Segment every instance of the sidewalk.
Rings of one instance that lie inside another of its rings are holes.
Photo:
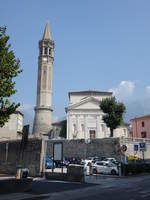
[[[32,180],[34,179],[30,178],[20,179],[16,179],[16,177],[12,176],[1,176],[0,179],[0,194],[5,194],[19,192],[24,192],[30,190],[32,187]]]
[[[15,178],[15,176],[10,176],[2,174],[0,174],[0,180],[11,179],[11,178]]]

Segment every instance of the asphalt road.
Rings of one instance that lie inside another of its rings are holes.
[[[45,181],[40,181],[36,180],[38,181],[34,181],[32,185],[32,191],[28,192],[30,193],[33,194],[38,194],[55,193],[60,193],[66,191],[70,191],[74,190],[83,189],[89,187],[93,187],[97,184],[89,183],[73,183],[69,182],[55,181],[51,181],[43,180]]]
[[[150,200],[150,175],[145,175],[145,176],[122,178],[101,176],[95,177],[97,176],[87,177],[86,179],[86,183],[83,184],[79,183],[62,182],[42,180],[34,180],[32,187],[32,191],[24,193],[10,194],[4,195],[0,195],[0,200],[35,200],[39,199],[48,200]]]

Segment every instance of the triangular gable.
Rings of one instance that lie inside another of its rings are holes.
[[[100,104],[99,100],[95,99],[97,98],[91,97],[89,97],[75,104],[71,104],[73,105],[68,106],[67,110],[74,109],[100,109],[99,104]]]

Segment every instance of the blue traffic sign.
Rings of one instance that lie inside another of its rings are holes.
[[[134,144],[134,151],[138,151],[138,144]]]
[[[139,143],[140,147],[140,150],[146,150],[146,143],[144,141],[143,143]]]

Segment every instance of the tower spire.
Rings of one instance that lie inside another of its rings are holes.
[[[43,137],[44,135],[49,133],[52,128],[52,72],[54,57],[54,41],[52,41],[50,33],[49,24],[47,21],[43,37],[43,39],[39,41],[39,48],[38,67],[38,72],[37,91],[37,97],[35,109],[34,123],[33,128],[33,134],[37,137]]]
[[[52,40],[51,34],[50,31],[49,22],[47,21],[45,28],[45,30],[43,36],[43,40],[46,39]]]

